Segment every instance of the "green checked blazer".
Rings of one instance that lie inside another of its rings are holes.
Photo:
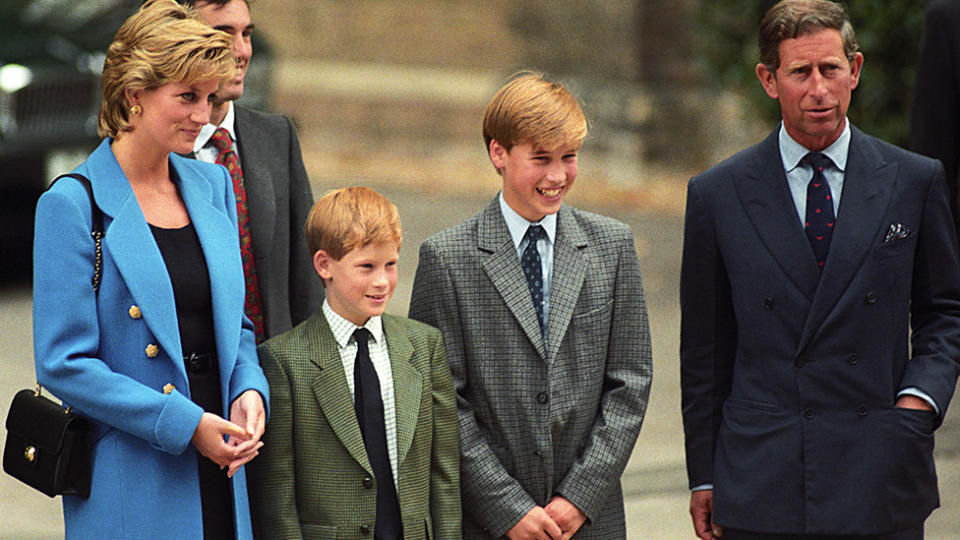
[[[260,455],[252,468],[251,495],[257,537],[265,539],[372,539],[375,517],[376,486],[363,443],[337,345],[321,309],[309,319],[285,333],[264,342],[257,350],[272,391],[271,414]],[[399,469],[397,487],[405,539],[460,539],[461,517],[459,486],[459,454],[455,394],[440,332],[430,326],[400,317],[383,315],[383,322],[394,379]]]

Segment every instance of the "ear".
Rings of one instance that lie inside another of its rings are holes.
[[[762,63],[758,63],[756,67],[756,74],[768,96],[772,99],[778,99],[778,91],[776,83],[776,76],[775,72],[770,71],[766,65]]]
[[[325,280],[333,278],[330,270],[330,264],[333,259],[323,250],[317,250],[313,256],[313,265],[315,270],[320,277]]]
[[[142,97],[143,91],[142,89],[137,89],[125,88],[123,92],[128,105],[128,107],[139,104]]]
[[[854,57],[850,63],[851,73],[851,90],[856,88],[858,84],[862,66],[864,60],[863,53],[857,52]]]
[[[505,166],[506,159],[509,151],[494,139],[491,139],[488,150],[490,159],[495,168],[499,171],[500,173]]]

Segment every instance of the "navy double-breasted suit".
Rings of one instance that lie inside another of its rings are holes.
[[[690,487],[713,484],[714,520],[720,525],[764,532],[832,534],[877,534],[918,526],[939,503],[933,459],[933,432],[942,415],[893,407],[900,391],[912,387],[926,394],[945,413],[960,370],[960,266],[941,164],[882,142],[852,127],[844,184],[829,255],[821,275],[790,195],[780,155],[777,133],[689,181],[681,287],[682,320],[681,341],[682,399]],[[891,225],[900,225],[909,233],[893,242],[886,238]]]

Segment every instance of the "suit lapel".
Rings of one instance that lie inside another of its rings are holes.
[[[790,194],[779,150],[777,129],[761,145],[753,163],[733,179],[739,198],[759,237],[782,269],[810,301],[815,295],[820,277],[820,272],[797,214],[796,206]]]
[[[552,280],[550,287],[550,299],[548,317],[548,358],[552,360],[557,354],[570,321],[585,278],[588,265],[587,260],[580,251],[588,245],[588,240],[568,207],[563,205],[558,213],[557,230],[554,247]]]
[[[499,207],[499,198],[497,197],[483,210],[478,223],[478,248],[490,255],[482,261],[483,269],[530,341],[542,359],[548,359],[539,323],[519,260],[517,253]]]
[[[307,341],[318,345],[315,353],[313,347],[305,347],[303,351],[309,351],[309,359],[318,369],[312,385],[315,398],[337,437],[355,460],[372,476],[373,471],[368,459],[356,415],[337,344],[322,311],[318,310],[309,322],[311,326]]]
[[[415,369],[411,362],[413,347],[408,337],[397,325],[392,317],[385,315],[382,319],[389,352],[393,380],[396,415],[397,451],[397,459],[398,467],[402,468],[406,454],[412,443],[418,420],[421,399],[424,389],[423,375]]]
[[[897,164],[886,161],[874,145],[857,129],[851,126],[851,137],[847,166],[837,219],[829,253],[815,298],[801,336],[799,350],[803,349],[815,334],[848,286],[861,265],[878,233],[895,184]]]
[[[254,121],[249,111],[234,104],[235,118],[235,130],[250,217],[250,223],[254,253],[258,259],[268,255],[273,245],[272,234],[276,213],[276,200],[271,175],[275,161],[271,145],[264,143],[270,141],[270,134],[262,131],[258,122]]]
[[[141,309],[145,323],[169,357],[176,360],[182,358],[182,353],[172,285],[163,259],[131,187],[117,161],[107,139],[91,154],[87,162],[90,176],[96,179],[92,184],[96,202],[102,211],[110,220],[105,222],[104,249],[109,252],[135,302]],[[183,363],[175,361],[176,367],[186,379],[186,373]]]

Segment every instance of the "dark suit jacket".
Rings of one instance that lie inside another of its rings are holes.
[[[941,160],[944,164],[950,196],[950,206],[957,218],[957,180],[960,161],[960,0],[932,0],[928,6],[917,68],[910,127],[910,146],[912,150]]]
[[[273,540],[296,539],[364,539],[362,525],[373,531],[376,507],[376,488],[370,481],[373,476],[360,431],[338,347],[321,309],[313,317],[286,333],[262,343],[257,351],[273,393],[271,415],[260,456],[250,464],[252,509],[259,538]],[[439,330],[401,317],[383,315],[383,326],[387,341],[394,380],[397,425],[398,477],[397,488],[405,539],[460,539],[459,458],[454,391]]]
[[[323,300],[322,282],[313,269],[312,256],[306,245],[304,227],[313,199],[295,128],[290,120],[283,115],[260,112],[235,105],[237,142],[248,200],[252,241],[259,284],[264,307],[265,332],[268,338],[282,333],[310,317]]]
[[[853,127],[843,190],[829,256],[821,276],[788,190],[775,132],[765,140],[689,181],[681,283],[681,364],[683,412],[690,487],[713,483],[715,520],[722,525],[764,532],[835,534],[878,534],[919,525],[938,504],[933,457],[933,432],[939,420],[933,413],[893,408],[899,390],[913,386],[928,394],[944,413],[953,393],[960,367],[960,263],[940,164],[870,137]],[[890,243],[884,241],[889,226],[900,223],[911,232],[905,239]]]
[[[462,224],[435,235],[422,244],[410,307],[410,316],[439,327],[443,333],[459,401],[462,489],[464,505],[464,539],[500,537],[536,505],[545,505],[553,495],[562,495],[584,512],[589,520],[574,537],[580,539],[626,538],[620,478],[638,436],[647,403],[652,373],[650,338],[639,267],[630,228],[612,219],[564,206],[558,212],[549,313],[549,335],[545,344],[518,256],[496,198],[482,212]]]

